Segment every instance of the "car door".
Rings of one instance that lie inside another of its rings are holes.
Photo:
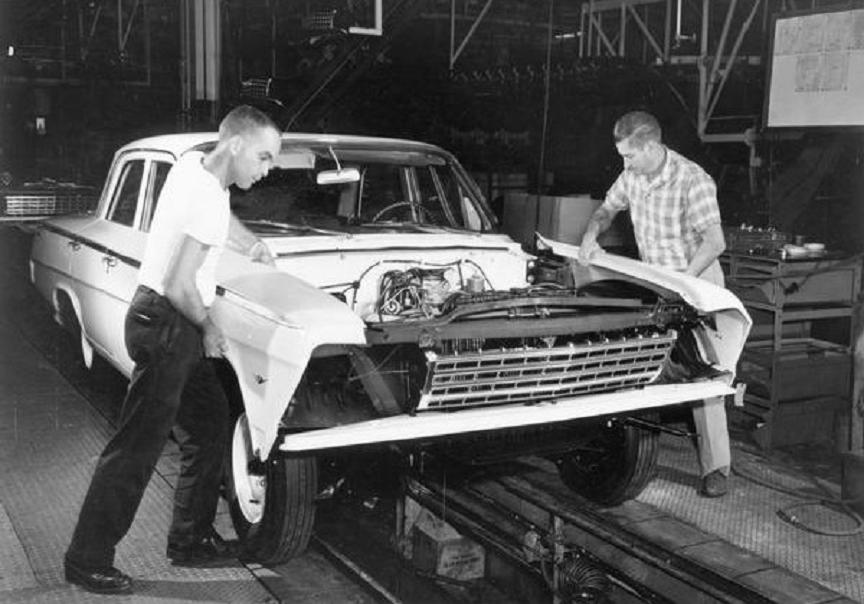
[[[62,218],[47,222],[34,232],[33,241],[30,256],[30,271],[31,281],[46,299],[52,299],[57,291],[72,292],[78,288],[71,276],[72,253],[82,247],[77,235],[78,229],[87,225],[88,221],[81,219]]]
[[[170,154],[151,151],[139,151],[125,154],[116,161],[113,169],[103,216],[83,233],[87,244],[73,254],[72,272],[86,293],[81,297],[82,321],[88,339],[99,353],[124,373],[130,374],[133,364],[126,351],[124,337],[124,323],[126,311],[137,286],[137,274],[146,243],[146,235],[161,187],[174,159]]]

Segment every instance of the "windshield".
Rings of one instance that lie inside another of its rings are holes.
[[[331,231],[352,232],[387,229],[422,230],[432,228],[458,229],[478,232],[494,230],[494,220],[464,171],[445,156],[427,152],[373,149],[334,148],[284,148],[270,174],[247,191],[232,188],[232,208],[239,218],[258,231],[289,231],[312,234]],[[353,182],[341,182],[334,177],[337,169],[343,174],[355,170]],[[336,180],[332,185],[317,183]]]

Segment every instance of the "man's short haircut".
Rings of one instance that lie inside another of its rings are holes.
[[[231,110],[222,120],[219,127],[219,136],[221,140],[235,135],[244,135],[254,130],[259,129],[271,128],[277,132],[281,132],[279,128],[269,116],[260,110],[248,105],[240,105]]]
[[[634,111],[625,114],[616,121],[613,132],[615,142],[618,143],[628,140],[634,147],[641,149],[648,141],[661,142],[662,138],[662,131],[659,123],[653,115],[643,111]]]

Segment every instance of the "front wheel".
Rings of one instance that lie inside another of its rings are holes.
[[[618,505],[639,495],[656,475],[659,446],[659,431],[642,428],[614,419],[603,425],[597,432],[596,436],[578,449],[561,456],[555,460],[562,480],[570,488],[584,497],[604,505]],[[655,412],[639,417],[647,422],[659,423],[659,417]]]
[[[245,556],[263,564],[275,564],[283,562],[304,552],[311,537],[315,513],[314,501],[317,487],[317,463],[315,457],[285,457],[276,453],[262,464],[258,463],[252,451],[247,417],[244,413],[237,420],[228,454],[226,491],[231,517]]]

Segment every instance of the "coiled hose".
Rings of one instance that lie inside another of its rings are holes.
[[[814,485],[825,497],[813,497],[803,494],[799,491],[782,487],[752,475],[742,470],[740,466],[733,464],[731,470],[734,474],[749,481],[764,487],[803,500],[782,507],[776,510],[776,515],[785,522],[797,528],[819,535],[841,537],[853,536],[861,533],[864,528],[864,518],[851,507],[851,504],[862,502],[864,498],[857,498],[845,499],[837,497],[832,493],[811,474],[797,469],[793,472]],[[815,527],[807,524],[796,515],[793,511],[810,506],[823,506],[847,516],[855,523],[855,527],[851,529],[834,531]],[[764,456],[760,458],[769,461]]]

